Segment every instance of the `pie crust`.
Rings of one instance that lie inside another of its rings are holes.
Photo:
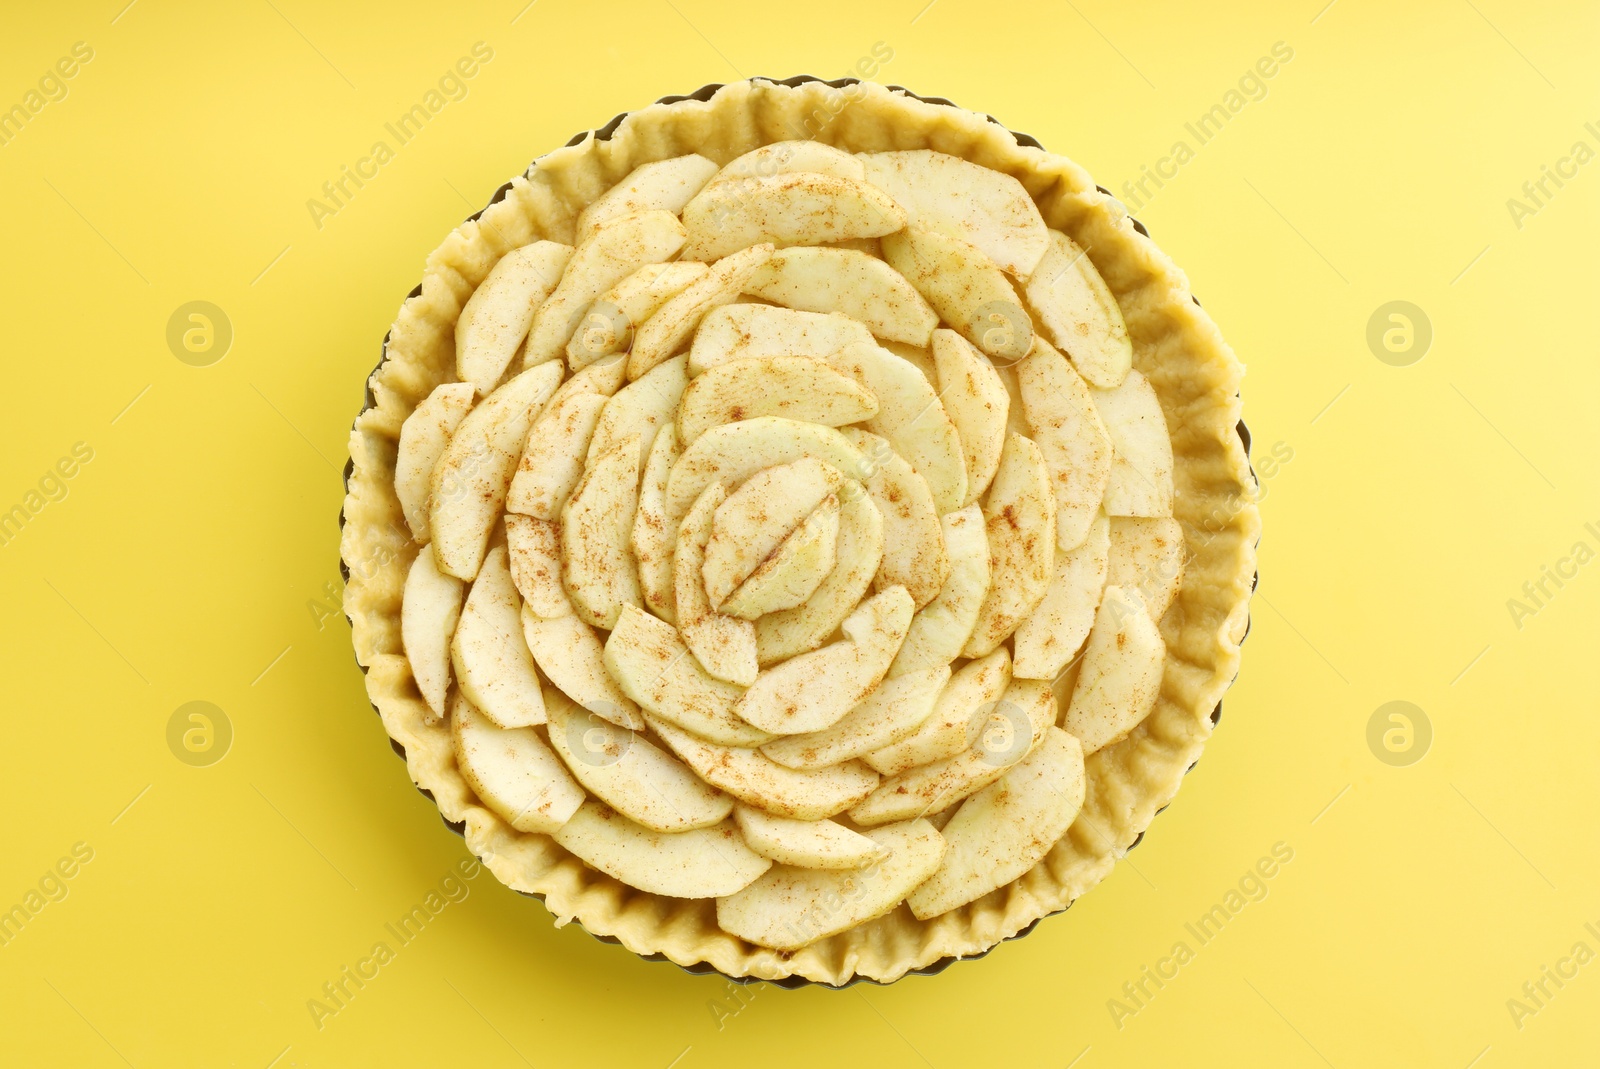
[[[839,985],[861,979],[888,983],[912,971],[936,971],[955,959],[978,956],[1068,905],[1103,879],[1173,796],[1221,716],[1221,698],[1237,672],[1254,582],[1259,520],[1238,391],[1243,368],[1190,291],[1186,277],[1084,170],[980,114],[871,83],[755,79],[706,89],[631,112],[537,160],[428,257],[422,282],[401,306],[350,437],[340,554],[347,578],[344,603],[369,695],[412,779],[502,883],[543,900],[560,925],[575,920],[593,935],[647,957],[742,979]],[[480,803],[458,770],[448,724],[434,716],[418,690],[401,642],[400,609],[408,569],[416,554],[393,483],[401,424],[438,384],[455,379],[455,324],[465,301],[504,253],[541,239],[572,244],[580,211],[640,164],[696,152],[720,164],[763,144],[806,136],[851,152],[932,149],[1017,177],[1048,223],[1083,248],[1116,298],[1133,345],[1134,365],[1153,385],[1167,422],[1174,456],[1174,515],[1184,530],[1187,558],[1180,593],[1159,623],[1167,652],[1161,691],[1151,714],[1123,739],[1087,757],[1087,798],[1069,832],[1030,872],[984,897],[924,922],[902,905],[887,915],[793,952],[745,943],[716,926],[716,901],[671,898],[638,891],[588,867],[545,835],[520,833]]]

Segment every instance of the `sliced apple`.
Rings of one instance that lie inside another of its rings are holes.
[[[1062,726],[1082,743],[1085,754],[1093,753],[1129,734],[1150,712],[1161,689],[1166,646],[1138,591],[1107,585],[1083,654],[1081,667]]]
[[[880,780],[877,774],[859,762],[849,762],[818,770],[802,771],[784,768],[754,749],[719,746],[702,740],[677,727],[652,717],[651,728],[699,777],[741,801],[772,814],[799,820],[819,820],[844,810],[870,794]]]
[[[998,467],[1007,431],[1010,398],[1004,383],[993,365],[956,332],[940,328],[933,333],[932,353],[937,369],[939,395],[958,435],[966,472],[966,493],[962,505],[974,503],[988,488]]]
[[[664,262],[676,256],[686,240],[683,225],[673,213],[663,210],[651,210],[608,219],[574,251],[556,288],[536,312],[525,346],[524,366],[530,367],[560,357],[582,319],[582,313],[604,292],[646,264]]]
[[[1182,526],[1178,521],[1169,517],[1161,518],[1119,517],[1109,522],[1109,566],[1107,582],[1125,589],[1138,589],[1152,618],[1158,621],[1173,602],[1181,585],[1187,551]]]
[[[865,178],[865,169],[860,159],[852,154],[815,140],[799,139],[766,144],[743,154],[728,163],[713,177],[708,186],[731,182],[736,184],[743,180],[800,172],[811,172],[859,181]]]
[[[884,191],[859,180],[809,170],[712,182],[684,207],[683,224],[689,236],[683,254],[685,259],[712,260],[761,242],[772,242],[778,247],[819,244],[854,238],[877,237],[903,228],[906,214]]]
[[[645,264],[600,295],[586,310],[566,347],[566,358],[569,369],[579,370],[609,355],[626,352],[631,344],[634,326],[648,318],[668,300],[709,271],[705,264],[685,261]]]
[[[863,454],[874,459],[867,466],[870,473],[861,481],[884,521],[884,553],[873,583],[878,590],[904,585],[918,608],[931,602],[938,594],[949,573],[950,566],[937,507],[927,483],[899,454],[888,447],[885,441],[857,428],[846,428],[845,435]]]
[[[426,546],[431,537],[428,521],[431,476],[451,437],[471,408],[475,394],[473,384],[467,381],[440,384],[413,411],[402,424],[397,451],[394,480],[395,492],[415,542]]]
[[[913,768],[956,755],[972,746],[984,724],[986,713],[1005,691],[1011,676],[1011,658],[1008,650],[1002,647],[988,656],[963,665],[939,694],[932,713],[925,718],[915,732],[902,740],[871,753],[865,757],[866,763],[886,776],[894,776]]]
[[[919,817],[944,810],[989,785],[1022,760],[1056,723],[1057,711],[1056,698],[1047,681],[1013,679],[999,700],[975,713],[982,721],[977,741],[969,748],[953,756],[908,770],[885,781],[867,798],[850,810],[849,817],[860,826],[870,826]]]
[[[1171,517],[1173,498],[1173,453],[1165,418],[1153,388],[1141,372],[1129,371],[1122,384],[1114,389],[1093,391],[1094,403],[1113,445],[1113,461],[1102,507],[1109,516]]]
[[[401,618],[402,643],[419,690],[433,713],[440,717],[445,715],[447,694],[451,678],[450,644],[461,612],[464,584],[461,580],[439,571],[432,553],[425,549],[418,554],[408,572],[403,595]]]
[[[613,627],[624,605],[640,603],[641,597],[630,548],[630,543],[637,501],[640,438],[631,436],[592,463],[561,513],[562,574],[564,586],[580,619],[606,629]]]
[[[676,216],[719,170],[714,162],[696,153],[643,164],[636,168],[586,207],[579,216],[576,225],[577,242],[581,243],[594,236],[608,221],[624,216],[660,209]]]
[[[830,359],[834,366],[858,378],[877,399],[879,411],[865,422],[865,429],[888,440],[895,452],[906,460],[926,481],[939,515],[960,508],[967,502],[967,477],[960,437],[932,385],[913,364],[875,344],[850,349]]]
[[[707,272],[665,303],[635,330],[634,341],[628,360],[628,378],[636,381],[659,364],[683,350],[704,316],[714,309],[728,304],[735,300],[750,279],[770,258],[774,247],[768,242],[739,250],[716,261]]]
[[[821,731],[778,738],[760,747],[763,753],[778,763],[796,769],[820,768],[861,757],[907,738],[914,733],[933,711],[937,698],[951,677],[951,669],[948,664],[909,673],[884,681],[834,725]]]
[[[1026,282],[1025,293],[1049,338],[1069,355],[1078,372],[1096,388],[1111,389],[1120,385],[1132,366],[1132,348],[1119,304],[1084,251],[1062,232],[1049,231],[1050,246]]]
[[[667,481],[672,467],[679,455],[676,432],[672,423],[660,426],[650,452],[640,489],[632,539],[632,548],[637,564],[642,597],[648,610],[669,623],[675,622],[674,555],[675,532],[668,527],[665,502]]]
[[[888,914],[939,867],[947,848],[939,831],[925,819],[868,830],[862,834],[887,851],[888,857],[855,871],[832,871],[778,865],[737,894],[717,900],[717,925],[723,930],[749,942],[781,951],[793,951]]]
[[[806,246],[780,250],[744,284],[744,291],[788,308],[821,313],[840,313],[867,326],[878,337],[925,347],[940,317],[908,280],[885,262],[860,251]]]
[[[565,824],[584,802],[584,792],[572,779],[566,769],[531,727],[504,729],[495,725],[459,693],[450,704],[450,725],[456,763],[462,775],[479,799],[519,832],[552,834]]]
[[[996,782],[966,800],[940,832],[950,846],[938,871],[909,894],[909,906],[917,919],[926,920],[972,901],[1020,877],[1034,867],[1066,833],[1082,807],[1086,791],[1083,752],[1075,738],[1052,726],[1036,750]]]
[[[713,898],[741,890],[773,865],[771,861],[749,850],[731,819],[710,827],[680,832],[658,832],[638,824],[606,806],[593,800],[586,802],[554,836],[557,843],[589,865],[628,885],[649,893],[684,899]]]
[[[1044,457],[1055,495],[1057,522],[1057,549],[1070,550],[1081,544],[1100,509],[1112,468],[1113,446],[1088,387],[1065,358],[1042,339],[1037,339],[1030,355],[1017,366],[1016,372],[1029,431]]]
[[[732,709],[744,689],[708,675],[673,628],[634,606],[626,606],[605,644],[604,660],[607,670],[626,695],[651,714],[711,742],[727,746],[758,746],[772,738],[734,715]]]
[[[478,404],[460,423],[430,475],[429,526],[434,551],[441,570],[462,579],[474,579],[486,553],[490,534],[505,502],[510,483],[529,429],[560,381],[561,367],[536,367],[517,375]]]
[[[730,816],[734,800],[703,783],[678,760],[635,731],[620,727],[557,694],[549,696],[547,703],[549,744],[581,785],[623,816],[655,832],[681,832],[714,825]]]
[[[527,610],[539,618],[552,619],[571,615],[573,610],[561,581],[560,527],[558,523],[509,513],[505,518],[509,564],[513,582]]]
[[[756,623],[758,662],[765,667],[821,646],[859,603],[877,571],[884,552],[884,518],[870,498],[854,481],[846,481],[841,489],[840,526],[836,551],[837,564],[803,605],[791,609],[765,614]]]
[[[609,451],[626,438],[637,435],[640,440],[640,469],[635,474],[636,479],[642,475],[643,467],[661,427],[672,421],[688,382],[685,357],[680,356],[661,363],[643,377],[625,387],[612,397],[603,411],[591,441],[585,463],[593,466],[601,454]]]
[[[452,663],[461,693],[491,721],[502,728],[526,727],[546,722],[542,697],[532,658],[522,636],[518,598],[509,571],[505,548],[491,549],[467,597],[451,645]]]
[[[851,378],[812,358],[797,356],[743,359],[725,363],[693,379],[683,395],[676,421],[683,444],[687,444],[711,427],[762,416],[775,416],[835,427],[867,420],[879,413],[879,403],[873,393]]]
[[[847,478],[858,478],[865,462],[860,452],[837,429],[771,416],[745,420],[716,427],[698,436],[673,467],[668,483],[666,501],[668,522],[674,529],[695,499],[714,480],[729,486],[740,486],[762,469],[787,464],[808,456],[821,461]]]
[[[1015,359],[1027,351],[1022,338],[1032,336],[1032,323],[1004,272],[977,248],[960,239],[913,226],[882,239],[887,264],[904,276],[943,320],[991,357]],[[1002,332],[991,330],[988,316],[998,309],[1012,329]]]
[[[1110,522],[1102,515],[1091,526],[1087,538],[1071,551],[1058,552],[1054,575],[1044,598],[1015,632],[1013,674],[1021,678],[1054,680],[1059,677],[1081,648],[1090,631],[1107,582]]]
[[[942,517],[940,521],[944,547],[950,563],[948,576],[935,597],[914,615],[907,637],[888,674],[892,678],[908,672],[916,672],[947,664],[959,656],[975,627],[990,586],[990,553],[982,510],[976,502]]]
[[[720,613],[746,621],[754,621],[766,614],[796,608],[808,600],[835,566],[841,509],[838,494],[830,494],[779,546],[770,557],[759,565],[722,603]],[[750,632],[752,664],[755,656],[755,638],[753,627]]]
[[[589,448],[602,413],[611,399],[599,392],[577,391],[553,400],[531,429],[519,460],[506,501],[507,511],[549,521],[555,521],[582,477]]]
[[[1038,446],[1028,438],[1013,433],[1008,440],[984,510],[991,557],[991,586],[963,655],[970,657],[984,656],[1005,640],[1042,600],[1054,574],[1056,539],[1055,502],[1048,471]]]
[[[734,811],[734,818],[748,845],[758,853],[781,864],[810,869],[835,870],[856,869],[888,856],[888,850],[870,839],[831,820],[803,821],[776,816],[745,806],[737,806]]]
[[[866,326],[838,313],[820,313],[760,304],[735,303],[713,310],[702,321],[690,349],[688,368],[689,374],[696,377],[714,368],[736,360],[799,356],[825,359],[853,345],[873,343],[873,336]]]
[[[707,544],[712,535],[714,514],[727,495],[721,483],[712,483],[702,494],[680,525],[674,559],[676,616],[680,633],[689,648],[704,669],[715,678],[747,687],[757,679],[758,669],[754,626],[747,621],[713,611],[702,576]]]
[[[569,246],[549,241],[538,241],[507,253],[494,265],[463,306],[455,328],[457,377],[475,386],[478,395],[488,394],[502,377],[529,330],[536,309],[544,303],[559,282],[574,250]]]
[[[868,182],[885,191],[905,210],[911,225],[956,237],[972,245],[1005,270],[1020,277],[1029,276],[1046,252],[1051,237],[1039,210],[1020,182],[1011,175],[944,153],[923,149],[860,154]]]
[[[845,479],[836,469],[812,456],[802,456],[795,460],[759,470],[715,508],[703,568],[704,589],[712,608],[720,608],[721,604],[762,562],[770,558],[786,538],[829,495],[837,491]]]
[[[833,725],[878,686],[902,643],[913,612],[912,600],[903,587],[892,587],[862,603],[840,626],[845,638],[814,651],[796,656],[763,672],[734,706],[736,715],[763,730],[779,734],[815,732]]]
[[[625,729],[640,730],[645,726],[637,707],[609,675],[605,666],[603,643],[595,630],[575,616],[541,619],[524,609],[521,618],[523,636],[535,662],[554,687],[585,709]]]

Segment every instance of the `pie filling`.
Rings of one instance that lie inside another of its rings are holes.
[[[1085,757],[1127,736],[1155,706],[1167,653],[1158,625],[1183,581],[1184,535],[1173,515],[1173,447],[1152,384],[1136,370],[1120,307],[1084,250],[1047,223],[1012,176],[933,150],[851,153],[816,142],[778,142],[718,165],[692,153],[639,166],[581,213],[574,246],[539,240],[503,255],[464,304],[456,328],[456,375],[420,402],[401,428],[394,489],[419,551],[405,581],[400,632],[417,689],[453,739],[456,767],[482,804],[519,832],[546,835],[589,867],[652,895],[715,900],[716,925],[753,945],[793,951],[906,906],[919,921],[941,916],[1023,876],[1068,832],[1085,800]]]

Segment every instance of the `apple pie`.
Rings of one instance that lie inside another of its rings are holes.
[[[986,950],[1065,906],[1104,877],[1170,798],[1211,732],[1246,629],[1258,525],[1237,397],[1242,369],[1176,268],[1079,168],[977,114],[866,83],[745,81],[657,104],[541,158],[430,255],[422,282],[401,308],[353,431],[342,544],[348,613],[371,698],[418,784],[501,881],[634,952],[739,977],[798,982],[883,981]]]

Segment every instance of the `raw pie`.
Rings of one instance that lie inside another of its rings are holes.
[[[502,881],[633,950],[742,977],[888,980],[943,958],[976,954],[1073,901],[1135,840],[1199,753],[1243,638],[1257,524],[1238,421],[1238,365],[1176,270],[1082,172],[973,114],[871,86],[750,82],[629,115],[605,142],[591,137],[543,158],[431,256],[421,289],[404,304],[354,432],[343,554],[351,574],[345,598],[371,695],[413,775]],[[817,113],[834,116],[809,140],[784,134]]]

